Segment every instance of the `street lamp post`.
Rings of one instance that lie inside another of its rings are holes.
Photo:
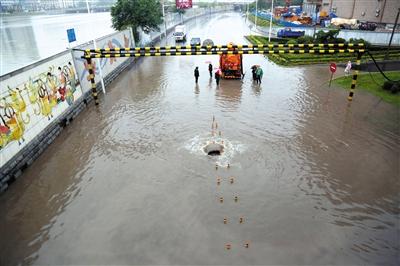
[[[389,42],[387,51],[384,59],[387,60],[388,58],[389,53],[393,37],[396,28],[400,13],[400,9],[399,7],[397,14],[393,28]]]
[[[165,41],[167,44],[167,26],[165,14],[165,7],[172,6],[174,5],[166,5],[164,1],[165,0],[163,0],[162,5],[163,11],[162,9],[163,14],[164,26],[164,31]]]
[[[274,12],[274,1],[272,0],[271,10],[270,15],[270,17],[271,15],[270,20],[269,35],[268,40],[270,43],[271,39],[272,23],[272,20]]]
[[[167,37],[167,29],[165,15],[165,4],[163,0],[162,4],[163,12],[164,28],[164,35],[166,39]]]
[[[249,4],[250,3],[247,3],[246,16],[246,23],[248,19],[248,18]]]
[[[313,3],[315,2],[312,3],[315,4],[315,18],[314,27],[313,36],[313,40],[315,37],[316,31],[316,27],[318,19],[318,13],[317,2]]]
[[[104,83],[102,70],[99,58],[96,58],[96,63],[97,63],[100,75],[100,79],[102,87],[102,90],[104,94],[106,93],[105,89],[105,85]],[[90,11],[89,3],[88,0],[86,0],[86,3],[88,14],[92,13]],[[93,44],[95,49],[97,49],[97,46],[95,38],[93,38]]]
[[[255,29],[257,29],[257,21],[258,7],[258,1],[256,0],[256,6],[255,21]]]

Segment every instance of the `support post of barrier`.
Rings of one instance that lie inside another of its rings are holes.
[[[360,68],[360,65],[362,54],[363,53],[359,52],[358,51],[357,56],[355,70],[355,71],[352,77],[352,81],[350,90],[348,98],[348,101],[352,101],[354,94],[354,90],[356,86],[358,76]]]
[[[94,76],[93,66],[92,65],[92,61],[90,57],[85,59],[87,60],[87,63],[89,73],[90,83],[91,81],[92,95],[93,96],[95,103],[95,105],[99,105],[98,97],[97,92]],[[90,56],[90,53],[86,54],[89,56]]]

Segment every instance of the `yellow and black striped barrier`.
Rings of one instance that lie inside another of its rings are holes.
[[[352,81],[350,90],[348,98],[349,101],[352,101],[354,93],[354,89],[355,89],[359,72],[360,66],[361,61],[362,53],[358,53],[357,55],[356,64],[354,68],[354,73],[352,77]]]
[[[93,66],[91,60],[91,58],[87,58],[87,67],[89,72],[89,76],[91,84],[92,90],[92,95],[94,99],[95,103],[95,105],[97,105],[99,104],[97,92],[94,76]]]
[[[313,49],[338,49],[342,50],[347,49],[365,49],[364,43],[350,44],[339,43],[337,44],[275,44],[245,45],[223,45],[203,46],[197,45],[175,46],[168,46],[162,47],[158,46],[140,47],[111,48],[97,49],[86,49],[85,52],[88,53],[97,53],[108,54],[112,53],[119,54],[132,53],[136,53],[145,52],[143,53],[157,52],[166,51],[164,52],[173,51],[189,51],[196,50],[194,51],[204,50],[208,51],[213,50],[239,50],[256,50],[260,49],[263,50],[268,49],[268,50],[277,48],[280,49],[286,48]]]
[[[97,94],[91,62],[91,58],[111,58],[130,57],[163,56],[205,55],[241,54],[326,54],[349,53],[357,54],[357,59],[351,87],[348,98],[349,102],[353,99],[354,91],[356,85],[361,57],[366,51],[366,46],[362,43],[353,44],[351,43],[347,44],[343,43],[334,44],[275,44],[245,45],[224,45],[202,46],[198,45],[172,46],[158,47],[160,46],[142,47],[108,48],[102,49],[91,49],[81,50],[85,54],[81,57],[86,59],[89,67],[89,73],[92,86],[92,91],[96,106],[98,103]]]
[[[84,56],[85,59],[90,58],[109,58],[132,57],[171,56],[198,55],[211,55],[234,54],[298,54],[324,54],[347,53],[361,53],[365,52],[365,49],[352,48],[340,49],[304,49],[296,48],[292,49],[288,48],[282,49],[258,49],[236,50],[223,50],[221,49],[208,51],[206,50],[171,50],[149,51],[132,52],[114,53],[91,53]]]

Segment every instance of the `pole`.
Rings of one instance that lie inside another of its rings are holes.
[[[356,86],[358,75],[360,67],[360,63],[362,55],[362,53],[358,52],[357,55],[355,70],[352,78],[352,82],[348,98],[348,101],[352,101],[354,93],[355,88]]]
[[[331,83],[333,76],[333,72],[331,72],[330,82],[329,83],[329,87],[331,87]]]
[[[318,17],[318,13],[317,6],[315,3],[315,21],[314,26],[313,39],[315,39],[316,29],[317,21]]]
[[[258,7],[258,0],[256,0],[256,6],[255,21],[255,29],[257,29],[257,21]]]
[[[395,29],[397,25],[399,17],[400,12],[400,8],[399,7],[398,11],[395,21],[391,35],[390,40],[388,46],[388,48],[385,56],[385,60],[389,59],[388,58],[390,47],[392,42],[393,36],[395,32]]]
[[[104,94],[106,93],[105,89],[105,85],[104,83],[102,70],[101,65],[99,58],[96,58],[96,63],[98,67],[100,75],[100,79],[102,87],[102,90]],[[88,0],[86,0],[87,10],[89,15],[91,13],[90,10],[89,4]],[[95,49],[97,49],[97,46],[95,38],[93,38],[93,44]],[[94,79],[94,72],[93,74],[93,81]],[[97,91],[96,93],[96,99],[97,97]],[[98,103],[97,101],[97,103],[96,106]]]
[[[271,15],[270,22],[269,33],[268,42],[272,41],[271,40],[272,23],[272,20],[274,12],[274,1],[272,0],[271,10],[270,17]]]
[[[248,17],[249,3],[247,3],[246,16],[246,18],[245,22],[247,22],[248,18]]]
[[[167,42],[167,28],[165,16],[165,5],[163,0],[162,6],[163,10],[162,9],[163,13],[164,27],[164,33],[166,44]]]
[[[89,57],[90,58],[86,58],[87,62],[87,66],[88,68],[90,81],[91,83],[92,95],[94,99],[95,103],[95,105],[98,105],[99,103],[98,98],[95,81],[94,76],[93,66],[92,65],[91,58]],[[88,53],[87,56],[90,56],[90,53]]]

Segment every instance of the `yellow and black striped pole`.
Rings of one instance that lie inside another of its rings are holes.
[[[348,98],[348,101],[352,101],[353,100],[354,92],[356,85],[359,72],[360,68],[360,64],[362,55],[362,52],[358,52],[357,55],[356,64],[354,68],[355,69],[354,73],[352,77],[352,81],[350,90]]]
[[[97,105],[99,104],[97,92],[94,76],[95,77],[92,64],[90,56],[89,58],[86,58],[87,62],[88,69],[89,73],[90,82],[91,82],[92,95],[94,99],[95,103],[95,105]]]

